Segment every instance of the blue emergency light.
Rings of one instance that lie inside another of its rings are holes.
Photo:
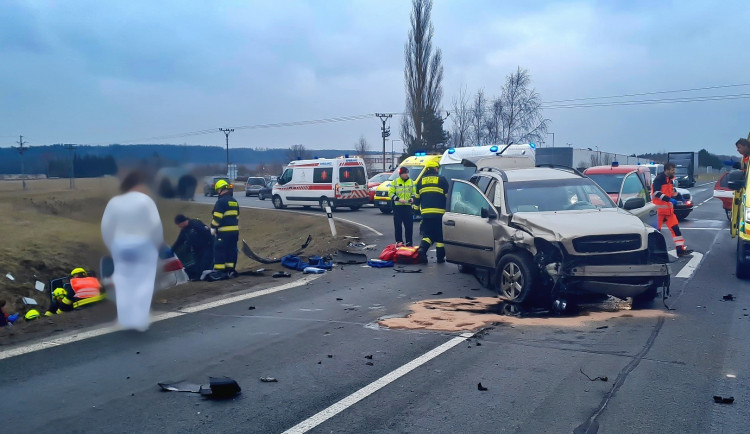
[[[498,146],[494,145],[490,148],[490,152],[497,152],[498,150]]]
[[[611,164],[611,167],[619,167],[619,162],[615,161],[614,160]]]
[[[345,154],[345,158],[349,158],[349,155],[347,154]]]
[[[417,152],[416,151],[415,156],[419,157],[421,156],[425,156],[427,155],[426,152]]]
[[[454,154],[455,152],[455,148],[452,148],[448,149],[448,154]]]
[[[529,145],[531,149],[535,149],[536,147],[537,146],[533,143],[529,143]]]

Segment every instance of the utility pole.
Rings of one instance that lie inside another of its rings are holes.
[[[26,190],[25,174],[24,159],[23,155],[28,148],[24,148],[25,143],[21,134],[18,142],[19,146],[15,148],[19,154],[21,158],[21,166],[22,172],[21,176],[22,182],[22,190]]]
[[[75,175],[74,168],[74,144],[64,144],[63,146],[67,149],[68,149],[70,157],[70,189],[74,189],[75,185],[74,184]]]
[[[234,131],[234,129],[226,128],[219,128],[219,131],[223,132],[225,134],[226,140],[226,162],[227,176],[229,176],[229,142],[228,137],[229,139],[229,134]]]
[[[383,142],[382,152],[383,164],[383,172],[387,171],[386,170],[386,138],[390,136],[390,127],[386,128],[386,124],[388,120],[393,116],[392,114],[380,113],[376,113],[375,116],[381,119],[382,125],[381,133]]]

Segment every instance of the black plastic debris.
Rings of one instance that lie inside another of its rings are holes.
[[[209,385],[200,385],[184,381],[169,383],[157,383],[163,391],[173,391],[180,392],[197,393],[205,397],[215,399],[221,399],[232,398],[241,392],[241,388],[234,379],[227,377],[209,377]]]
[[[402,266],[396,266],[395,268],[394,266],[394,271],[401,273],[419,273],[423,272],[421,268],[414,268]]]
[[[469,300],[476,300],[476,298],[474,297],[469,296],[465,296],[462,298]]]
[[[372,360],[373,359],[373,355],[371,353],[370,355],[366,355],[365,358],[368,359]]]
[[[433,295],[441,295],[444,293],[441,291],[439,291],[435,293],[430,294]]]
[[[338,250],[335,256],[335,262],[338,264],[348,265],[361,264],[366,264],[368,260],[367,255],[362,253],[352,252],[345,250]]]
[[[486,391],[489,389],[485,387],[484,387],[480,381],[477,386],[477,389],[480,391]]]
[[[337,301],[343,301],[343,298],[336,298]]]
[[[723,298],[724,301],[733,301],[735,300],[735,296],[734,295],[730,293],[731,294],[724,295]]]
[[[603,329],[607,329],[609,327],[606,325],[602,326],[595,328],[599,330]]]
[[[365,363],[367,366],[374,366],[374,363],[370,361],[369,361]]]
[[[278,380],[276,378],[272,377],[261,377],[260,380],[262,382],[267,382],[265,383],[274,382],[278,382]]]
[[[475,344],[476,346],[480,346],[483,345],[479,342],[476,342]]]
[[[245,255],[254,260],[261,263],[266,264],[278,263],[282,261],[280,258],[287,255],[282,255],[279,257],[274,257],[268,258],[259,256],[254,252],[252,250],[245,240],[242,240],[242,248],[240,249]],[[313,238],[309,234],[305,242],[301,247],[290,254],[297,255],[303,251],[307,247],[308,247]]]
[[[283,271],[278,271],[272,275],[273,278],[290,277],[291,277],[291,274],[287,272]]]
[[[254,310],[257,308],[254,306],[250,306],[249,305],[248,310]]]
[[[713,398],[715,403],[726,404],[732,404],[734,401],[734,397],[724,397],[716,395]]]
[[[589,377],[582,369],[579,369],[582,374],[589,380],[593,382],[598,380],[603,382],[607,382],[608,381],[608,377],[606,376],[598,376],[594,378]]]
[[[328,354],[327,357],[329,358],[333,358],[333,355],[332,354]]]

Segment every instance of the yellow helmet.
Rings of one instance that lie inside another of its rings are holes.
[[[216,182],[215,187],[214,187],[217,192],[223,188],[229,188],[229,183],[226,181],[222,179],[220,179],[220,180]]]
[[[78,267],[71,271],[70,276],[73,277],[78,274],[83,274],[83,276],[87,276],[87,274],[84,268]]]
[[[67,295],[67,291],[63,288],[56,288],[53,292],[53,297],[57,298],[61,298]]]
[[[425,167],[429,169],[430,168],[437,168],[439,167],[439,163],[438,162],[434,160],[430,160],[425,163]]]
[[[29,321],[32,320],[36,319],[40,317],[40,313],[35,309],[30,309],[25,315],[25,319]]]

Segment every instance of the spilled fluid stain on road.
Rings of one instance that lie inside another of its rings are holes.
[[[673,317],[672,313],[657,309],[631,309],[629,302],[612,300],[590,305],[584,305],[564,315],[558,315],[547,309],[525,309],[515,304],[505,302],[494,297],[478,297],[474,299],[455,298],[424,300],[410,304],[411,313],[405,317],[388,317],[378,321],[378,326],[397,329],[419,329],[441,331],[466,331],[477,330],[497,323],[510,325],[531,326],[578,327],[586,323],[601,322],[615,318],[646,318]]]

